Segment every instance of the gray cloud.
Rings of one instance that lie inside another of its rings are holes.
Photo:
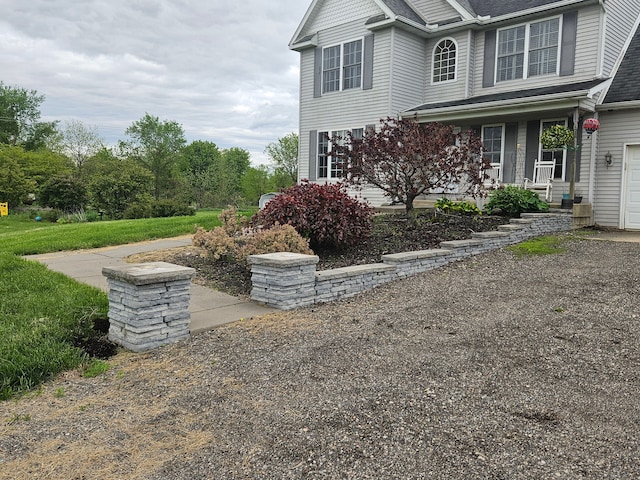
[[[236,146],[249,150],[255,163],[264,161],[263,152],[265,145],[292,131],[297,131],[298,111],[298,54],[288,50],[287,45],[310,1],[284,0],[277,2],[250,0],[243,2],[184,0],[0,0],[0,78],[5,84],[36,90],[47,97],[42,109],[46,120],[76,119],[96,128],[110,144],[124,138],[124,129],[147,113],[182,124],[189,140],[210,140],[224,148]]]

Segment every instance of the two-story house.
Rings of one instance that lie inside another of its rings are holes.
[[[533,178],[535,162],[546,161],[553,163],[553,202],[569,191],[570,172],[575,161],[575,190],[593,207],[597,224],[626,228],[640,228],[640,146],[640,100],[635,73],[640,55],[640,38],[633,42],[640,16],[640,3],[636,0],[313,0],[289,46],[300,53],[300,126],[299,175],[312,181],[325,182],[341,179],[340,165],[330,157],[332,135],[348,131],[357,136],[383,118],[415,116],[422,122],[437,121],[476,131],[482,138],[495,177],[503,184],[523,184],[525,178]],[[579,150],[545,150],[540,143],[540,134],[554,123],[577,129]],[[600,118],[601,130],[589,136],[581,127],[586,118]],[[378,190],[368,189],[362,195],[375,206],[388,201]],[[620,96],[633,90],[635,95]]]

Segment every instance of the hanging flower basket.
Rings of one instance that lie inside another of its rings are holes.
[[[544,130],[540,138],[540,142],[545,149],[557,149],[566,148],[573,144],[574,136],[573,131],[567,127],[562,125],[554,125]]]

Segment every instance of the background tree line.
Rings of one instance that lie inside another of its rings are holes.
[[[76,120],[62,122],[42,122],[40,108],[46,97],[33,90],[8,86],[0,82],[0,201],[8,201],[12,208],[31,203],[68,212],[91,208],[113,218],[148,216],[181,207],[215,207],[256,205],[262,194],[290,186],[297,181],[298,136],[293,132],[266,146],[265,152],[271,160],[270,165],[251,166],[249,152],[239,147],[220,149],[214,142],[199,140],[187,143],[182,125],[174,121],[161,119],[148,113],[127,127],[124,138],[115,146],[106,146],[96,129]]]

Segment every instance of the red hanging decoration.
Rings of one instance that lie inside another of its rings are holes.
[[[583,128],[587,133],[589,137],[591,134],[599,129],[600,123],[597,119],[593,118],[589,118],[584,121]]]

